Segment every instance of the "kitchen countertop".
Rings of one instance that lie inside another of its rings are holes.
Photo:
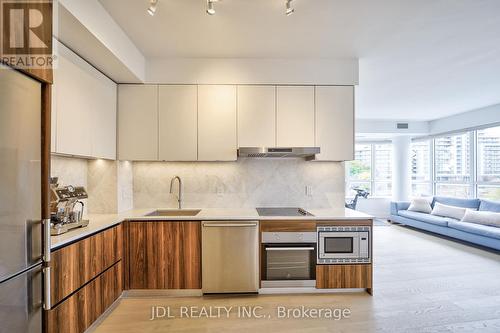
[[[356,211],[348,209],[308,209],[306,210],[315,216],[281,216],[263,217],[258,215],[256,209],[250,208],[236,208],[224,209],[210,208],[202,209],[198,215],[194,216],[145,216],[159,209],[155,208],[149,209],[136,209],[117,214],[90,214],[84,218],[90,221],[87,227],[75,229],[64,234],[51,237],[51,249],[56,249],[85,237],[126,221],[213,221],[222,220],[241,221],[258,220],[273,221],[292,220],[303,221],[312,220],[316,221],[333,220],[362,220],[373,219],[372,216]],[[185,208],[190,210],[193,208]]]

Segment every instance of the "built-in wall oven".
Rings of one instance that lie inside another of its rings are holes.
[[[370,242],[371,236],[371,227],[367,226],[317,226],[317,233],[318,255],[317,264],[335,264],[358,263],[371,263],[371,246]]]
[[[262,252],[261,265],[262,288],[293,287],[314,287],[316,278],[316,261],[317,253],[316,232],[262,232]]]

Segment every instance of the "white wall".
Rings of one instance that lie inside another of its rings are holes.
[[[145,78],[145,57],[104,8],[98,0],[59,0],[58,17],[58,30],[53,31],[55,36],[85,59],[116,81],[137,82],[143,82]]]
[[[356,119],[356,133],[373,134],[380,134],[403,135],[424,135],[429,133],[429,128],[430,124],[426,121],[407,121],[403,120],[399,121],[395,120],[387,120],[365,119]],[[397,129],[397,123],[408,123],[408,129]]]
[[[261,59],[227,58],[223,59],[213,58],[187,59],[148,59],[146,74],[147,83],[172,84],[278,84],[355,85],[359,84],[358,59],[317,59],[313,60],[291,59]]]
[[[430,122],[429,134],[433,135],[443,133],[466,129],[500,123],[500,104],[495,105],[467,112],[436,120]]]

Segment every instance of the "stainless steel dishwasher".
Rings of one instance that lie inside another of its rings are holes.
[[[258,292],[259,284],[259,246],[258,225],[257,221],[212,221],[208,222],[202,222],[202,285],[203,293],[254,293]]]

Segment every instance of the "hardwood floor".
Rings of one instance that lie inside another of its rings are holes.
[[[268,295],[232,297],[224,296],[173,298],[123,298],[120,303],[94,331],[99,333],[158,332],[377,332],[500,332],[500,255],[395,225],[374,228],[374,297],[364,293],[351,293],[304,295]],[[261,306],[259,313],[271,314],[271,318],[257,319],[240,319],[233,311],[229,319],[179,318],[180,306],[235,306]],[[290,309],[303,305],[307,308],[349,308],[352,314],[350,318],[337,321],[330,319],[276,319],[277,306],[284,306]],[[174,319],[157,319],[150,322],[152,306],[170,307],[178,317]]]

